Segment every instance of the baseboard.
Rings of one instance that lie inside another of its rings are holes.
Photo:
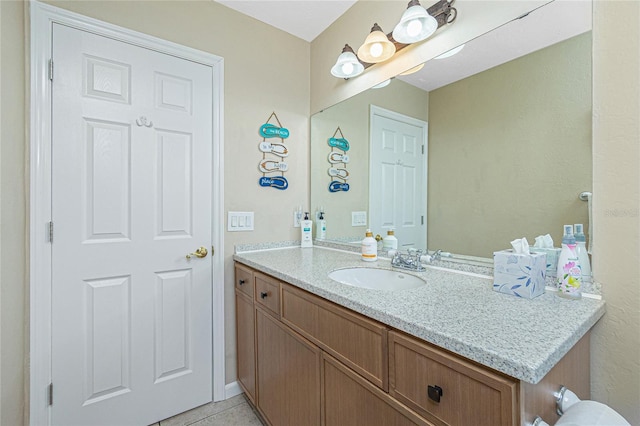
[[[243,393],[242,389],[237,381],[233,382],[225,385],[225,399],[228,399],[235,396],[239,395]]]

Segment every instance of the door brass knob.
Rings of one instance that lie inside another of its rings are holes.
[[[198,248],[195,252],[187,254],[186,257],[187,259],[191,259],[192,256],[194,256],[198,258],[203,258],[207,256],[208,252],[206,248],[202,246],[203,247]]]

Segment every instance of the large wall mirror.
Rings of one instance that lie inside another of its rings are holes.
[[[591,118],[592,114],[591,77],[591,4],[587,2],[554,1],[465,44],[461,51],[451,57],[429,60],[419,72],[393,78],[388,86],[368,90],[311,117],[311,207],[314,211],[322,207],[327,221],[327,240],[357,241],[369,226],[374,233],[384,235],[390,225],[398,231],[409,224],[413,232],[423,235],[429,250],[440,249],[454,253],[489,258],[494,251],[508,248],[511,240],[525,236],[532,244],[535,236],[550,233],[559,247],[563,224],[588,223],[588,203],[579,198],[580,192],[592,190]],[[401,137],[404,132],[374,125],[374,110],[419,123],[427,123],[424,154],[420,137],[411,136],[393,145],[389,138]],[[373,139],[386,146],[422,155],[424,178],[407,167],[403,157],[393,157],[384,171],[371,162],[380,146],[370,146]],[[354,212],[365,212],[378,223],[381,210],[386,214],[382,225],[354,225]],[[342,181],[328,171],[347,176],[348,190],[329,191],[330,181]],[[341,136],[350,142],[346,153],[328,145],[329,138]],[[331,151],[348,155],[348,164],[333,164],[328,161]],[[426,180],[422,194],[411,195],[421,180]],[[388,197],[394,185],[402,189],[402,196]],[[399,239],[400,246],[417,244],[408,237]]]

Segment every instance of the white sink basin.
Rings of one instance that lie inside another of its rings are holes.
[[[328,274],[329,278],[340,283],[357,287],[378,290],[401,290],[415,288],[426,285],[426,281],[416,276],[393,270],[382,269],[361,267],[355,267],[351,268],[339,269],[333,271]]]

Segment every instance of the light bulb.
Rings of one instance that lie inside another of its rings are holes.
[[[371,56],[375,58],[380,57],[383,52],[383,47],[381,43],[377,42],[373,44],[372,44],[370,48],[370,52]]]
[[[414,19],[409,22],[407,26],[407,35],[411,37],[414,37],[418,35],[422,30],[422,26],[423,28],[422,22],[418,19]]]
[[[342,65],[342,72],[346,75],[350,75],[352,74],[354,70],[354,64],[349,62]]]

